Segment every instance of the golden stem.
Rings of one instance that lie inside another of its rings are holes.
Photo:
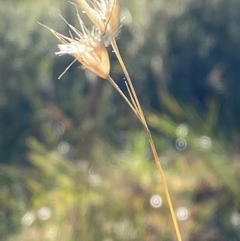
[[[151,133],[149,129],[144,115],[140,104],[134,88],[130,77],[121,56],[116,43],[115,39],[111,39],[111,44],[114,51],[116,55],[124,73],[126,77],[128,86],[129,93],[131,97],[134,107],[136,108],[134,112],[139,119],[143,125],[143,126],[147,133],[148,139],[154,158],[159,173],[163,183],[164,189],[166,196],[172,219],[174,227],[178,240],[178,241],[182,241],[180,230],[178,224],[174,210],[170,194],[168,188],[167,182],[161,165],[159,156],[158,156],[154,142]]]
[[[135,108],[133,106],[126,96],[115,82],[109,75],[108,78],[109,79],[107,79],[120,94],[124,99],[136,115],[137,115]]]
[[[115,39],[111,39],[111,44],[114,51],[122,68],[127,80],[128,86],[129,84],[129,88],[131,92],[132,93],[130,93],[133,97],[137,107],[137,109],[140,115],[138,116],[141,118],[144,116],[142,110],[141,106],[139,102],[134,88],[132,84],[132,82],[129,75],[124,63],[121,56],[116,43]],[[145,119],[143,118],[142,121],[146,123]]]

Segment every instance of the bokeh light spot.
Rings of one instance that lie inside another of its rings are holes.
[[[201,149],[206,150],[207,150],[211,149],[212,145],[212,143],[211,138],[210,138],[207,136],[201,136],[199,139],[198,143]]]
[[[22,225],[29,226],[36,220],[36,216],[34,212],[32,211],[27,212],[23,217],[22,216],[21,223]]]
[[[39,209],[37,213],[39,218],[42,220],[47,220],[52,216],[52,212],[50,208],[47,207],[43,207]]]
[[[184,124],[182,124],[178,126],[176,130],[176,135],[180,138],[182,138],[186,137],[189,131],[189,129],[188,125]]]
[[[58,147],[58,151],[62,154],[65,154],[69,152],[70,147],[68,143],[66,142],[63,142],[59,143]]]
[[[62,123],[58,122],[59,123],[55,123],[53,127],[54,132],[58,135],[60,135],[64,134],[65,130],[65,127]]]
[[[189,215],[189,213],[188,209],[184,207],[181,207],[177,209],[176,212],[177,219],[182,221],[188,219]]]
[[[240,213],[236,212],[234,212],[233,214],[232,212],[231,218],[231,222],[233,226],[239,228],[240,226]]]
[[[155,208],[159,208],[162,204],[162,200],[161,196],[157,195],[153,195],[150,200],[150,202],[151,206]]]
[[[177,150],[180,151],[184,151],[187,147],[187,141],[186,140],[182,138],[178,138],[176,141],[175,145]]]

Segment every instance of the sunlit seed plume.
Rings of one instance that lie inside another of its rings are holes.
[[[102,78],[107,79],[109,75],[110,69],[110,63],[108,53],[104,44],[102,35],[98,30],[94,29],[90,32],[79,18],[81,28],[81,32],[71,25],[72,24],[67,23],[70,28],[77,37],[73,37],[71,33],[71,37],[67,37],[46,26],[43,26],[50,30],[58,39],[62,43],[58,45],[59,51],[55,53],[58,55],[63,55],[67,54],[71,55],[83,65],[83,66]]]
[[[77,0],[80,5],[89,18],[94,24],[96,26],[105,34],[109,37],[115,38],[119,31],[120,17],[120,0],[91,0],[91,7],[89,4],[86,0]]]

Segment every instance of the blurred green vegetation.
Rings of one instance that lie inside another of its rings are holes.
[[[57,41],[48,31],[36,23],[40,22],[68,35],[67,25],[59,18],[59,13],[74,25],[78,26],[74,7],[66,1],[30,1],[2,0],[0,7],[1,22],[0,27],[0,134],[0,240],[19,241],[37,240],[89,241],[134,240],[139,241],[174,240],[175,236],[163,189],[148,145],[141,127],[129,108],[109,84],[83,69],[76,63],[58,80],[59,76],[72,61],[71,57],[56,57]],[[168,183],[184,240],[193,241],[236,241],[240,239],[240,192],[239,185],[240,157],[239,153],[240,137],[240,97],[238,93],[240,85],[240,40],[239,13],[240,2],[236,0],[184,0],[180,2],[176,0],[129,1],[122,0],[122,14],[124,18],[118,43],[144,109],[157,146]],[[126,91],[123,75],[111,49],[111,74],[122,89]]]

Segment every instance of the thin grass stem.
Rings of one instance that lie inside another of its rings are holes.
[[[133,105],[126,96],[115,82],[109,75],[107,80],[112,84],[112,85],[119,93],[124,99],[136,115],[138,116],[138,112],[137,114],[136,110]]]
[[[138,109],[134,98],[131,92],[129,87],[128,82],[125,81],[125,84],[127,88],[129,95],[134,106],[136,111],[138,114],[139,116],[140,114],[140,112],[139,114]]]
[[[111,39],[111,44],[120,64],[125,75],[127,80],[127,85],[129,94],[132,100],[133,104],[136,109],[134,112],[139,119],[143,125],[145,130],[146,130],[148,139],[154,158],[159,173],[163,184],[164,190],[167,200],[171,215],[174,227],[178,240],[178,241],[182,241],[182,239],[179,227],[176,216],[174,210],[173,205],[169,191],[167,183],[160,161],[151,133],[149,129],[143,112],[136,93],[134,88],[132,82],[120,53],[117,45],[115,39]]]
[[[140,114],[140,118],[141,118],[144,116],[142,110],[142,109],[138,100],[138,98],[136,94],[135,90],[132,84],[132,82],[129,75],[118,49],[118,47],[114,38],[112,39],[111,37],[111,44],[114,51],[117,57],[119,62],[126,77],[127,82],[132,95],[133,96],[138,110]],[[143,118],[142,121],[146,123],[145,119]]]

